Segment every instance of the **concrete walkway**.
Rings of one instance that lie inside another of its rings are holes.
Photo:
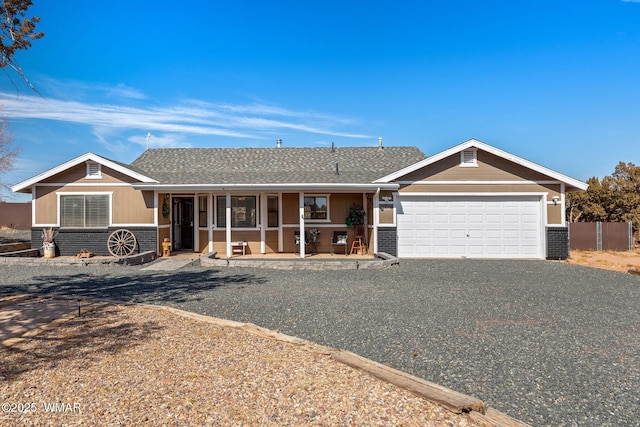
[[[141,269],[145,271],[174,271],[179,269],[194,262],[199,260],[199,255],[196,255],[190,256],[185,256],[166,258],[161,259]]]
[[[33,335],[44,329],[53,322],[61,322],[78,315],[80,309],[83,314],[94,303],[84,300],[71,298],[43,297],[37,297],[27,295],[7,296],[0,298],[0,345],[11,345],[18,337],[22,337],[26,333]]]

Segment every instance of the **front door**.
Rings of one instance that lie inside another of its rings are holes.
[[[173,235],[173,250],[194,250],[194,197],[173,197],[173,215],[172,219]]]

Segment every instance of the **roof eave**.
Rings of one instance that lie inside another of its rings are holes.
[[[141,174],[110,160],[90,152],[89,152],[66,162],[12,186],[11,189],[14,192],[28,193],[32,187],[41,181],[55,175],[84,162],[90,161],[95,162],[131,177],[139,181],[147,183],[158,182],[152,178]]]
[[[342,183],[282,183],[260,184],[171,184],[149,183],[138,183],[133,185],[133,189],[144,190],[151,190],[171,192],[192,191],[375,191],[379,189],[384,190],[397,190],[400,184],[394,183],[376,183],[364,184],[350,183],[346,184]]]
[[[400,170],[381,178],[374,182],[379,183],[390,182],[410,173],[448,157],[468,148],[474,147],[490,153],[525,167],[553,178],[579,190],[587,190],[588,184],[552,170],[484,143],[475,139],[471,139],[453,147]]]

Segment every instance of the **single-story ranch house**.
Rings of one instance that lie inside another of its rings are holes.
[[[87,153],[15,185],[12,191],[32,194],[32,242],[34,248],[40,247],[42,229],[51,227],[57,230],[56,243],[58,255],[75,255],[85,247],[97,255],[108,255],[107,242],[115,230],[126,229],[135,235],[135,252],[152,251],[160,254],[165,237],[170,240],[173,251],[216,252],[221,258],[242,254],[298,253],[301,258],[310,251],[304,244],[296,244],[296,236],[306,236],[312,229],[320,232],[314,250],[330,253],[335,231],[348,234],[348,245],[354,240],[354,228],[347,228],[346,218],[351,208],[358,207],[366,212],[364,239],[371,253],[383,252],[403,258],[539,258],[562,259],[568,257],[568,230],[564,215],[566,193],[588,188],[584,183],[476,140],[472,139],[428,158],[417,147],[383,147],[381,138],[377,147],[286,148],[202,148],[148,149],[131,164],[125,164],[91,153]]]

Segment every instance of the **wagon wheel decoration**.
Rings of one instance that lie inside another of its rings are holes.
[[[131,255],[135,251],[137,244],[135,236],[132,232],[126,229],[118,229],[111,233],[107,242],[108,250],[114,257],[123,257]]]

